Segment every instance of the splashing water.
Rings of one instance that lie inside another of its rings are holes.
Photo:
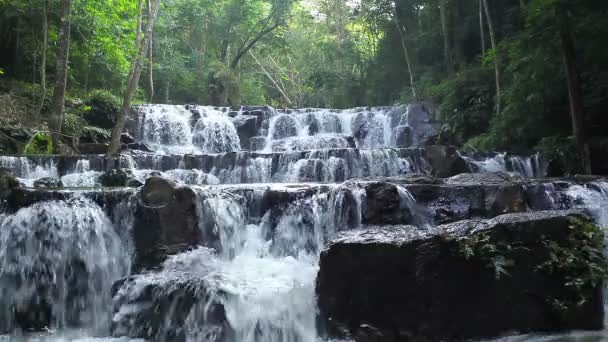
[[[572,200],[575,207],[581,208],[587,210],[601,227],[608,227],[608,182],[595,182],[584,185],[573,185],[568,189],[567,193]]]
[[[35,328],[89,327],[96,331],[106,330],[110,316],[108,304],[112,282],[128,273],[128,249],[114,230],[113,225],[99,206],[83,198],[75,198],[64,202],[39,202],[12,215],[5,216],[0,223],[0,304],[1,308],[0,331]]]

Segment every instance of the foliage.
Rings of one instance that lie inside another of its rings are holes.
[[[520,246],[510,244],[505,241],[497,241],[491,237],[490,232],[478,232],[458,241],[458,250],[460,254],[464,256],[467,261],[474,258],[483,262],[485,267],[493,271],[497,281],[503,276],[509,276],[509,268],[514,267],[514,261],[510,257],[512,250],[524,248]]]
[[[604,108],[608,106],[608,48],[602,39],[608,35],[608,2],[592,0],[537,0],[515,1],[487,0],[498,42],[496,49],[490,49],[488,23],[480,30],[479,1],[433,0],[163,0],[161,12],[153,33],[152,59],[147,59],[136,102],[193,103],[224,105],[269,104],[278,107],[350,107],[364,105],[385,105],[397,102],[424,101],[434,102],[456,142],[470,149],[504,149],[520,152],[567,140],[572,133],[565,74],[561,56],[559,9],[566,9],[571,20],[589,135],[605,135],[606,119]],[[91,109],[83,114],[88,124],[109,128],[126,87],[130,66],[137,49],[135,43],[137,0],[74,0],[68,96],[83,98]],[[40,97],[41,57],[46,52],[48,103],[50,98],[57,48],[60,7],[56,0],[0,1],[0,72],[3,80],[11,80],[9,89],[0,86],[0,92],[13,94],[29,103],[25,112],[35,115]],[[501,113],[497,113],[493,67],[496,60],[501,74]],[[42,21],[45,5],[48,16],[48,50],[43,52]],[[27,121],[45,121],[49,106],[45,102],[40,119]],[[403,44],[408,48],[411,70],[406,65]],[[411,92],[410,76],[415,84],[417,97]],[[150,91],[150,72],[154,85],[154,97]]]
[[[112,127],[114,124],[121,105],[120,99],[114,95],[106,91],[100,90],[95,90],[89,94],[88,98],[84,102],[84,106],[82,109],[83,117],[88,124],[108,129]]]
[[[565,278],[565,285],[568,290],[568,294],[560,298],[552,298],[551,303],[559,309],[564,310],[574,305],[580,306],[586,303],[591,297],[596,289],[604,284],[608,277],[608,263],[603,253],[604,243],[604,235],[602,229],[588,221],[577,220],[569,226],[569,235],[558,242],[550,239],[542,239],[543,246],[547,249],[548,257],[546,261],[536,267],[538,271],[552,275],[558,275]]]
[[[45,155],[52,154],[53,148],[52,142],[49,135],[42,133],[36,133],[31,139],[24,147],[24,153],[31,155]]]

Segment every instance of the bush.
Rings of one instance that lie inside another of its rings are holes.
[[[94,143],[108,143],[111,137],[111,133],[110,130],[92,126],[85,126],[82,130],[81,135],[81,139],[83,142]]]
[[[96,90],[91,93],[85,101],[85,106],[90,107],[84,113],[84,118],[89,125],[106,129],[110,129],[114,126],[121,104],[121,102],[118,97],[106,91]]]
[[[53,145],[50,137],[46,134],[41,133],[37,133],[24,147],[24,154],[36,155],[53,154]]]

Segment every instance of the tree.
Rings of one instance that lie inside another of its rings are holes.
[[[562,5],[557,7],[559,23],[562,56],[564,68],[566,72],[566,76],[570,108],[570,113],[572,120],[572,128],[581,162],[581,170],[588,174],[591,174],[591,164],[587,139],[588,139],[585,126],[584,106],[580,79],[576,64],[576,56],[574,43],[572,37],[572,31],[570,21],[569,10]]]
[[[41,91],[40,100],[36,112],[37,116],[40,116],[43,108],[46,97],[46,66],[48,46],[48,40],[49,30],[48,21],[47,4],[47,0],[43,1],[42,26],[43,41],[42,54],[42,59],[40,68],[41,76],[40,84],[41,86]]]
[[[49,128],[51,132],[51,139],[56,153],[59,147],[59,137],[62,129],[64,108],[68,69],[70,39],[71,23],[72,0],[64,0],[59,33],[59,49],[57,55],[57,60],[55,76],[55,86],[53,98],[53,102],[49,124]]]
[[[491,15],[487,0],[482,0],[484,9],[486,16],[490,36],[490,40],[494,56],[493,60],[494,64],[495,77],[496,95],[496,110],[498,116],[501,112],[501,91],[500,74],[499,55],[495,33],[494,26]]]
[[[118,115],[116,124],[112,131],[111,139],[107,155],[112,156],[116,154],[120,149],[120,140],[132,102],[138,87],[139,81],[143,68],[145,59],[148,54],[148,50],[150,46],[150,41],[153,30],[154,24],[160,8],[160,4],[161,0],[153,0],[148,2],[148,6],[151,6],[149,11],[150,15],[146,19],[145,32],[142,39],[141,29],[142,21],[141,0],[140,0],[138,20],[138,32],[135,45],[139,47],[139,52],[135,55],[132,66],[127,88],[120,111]]]

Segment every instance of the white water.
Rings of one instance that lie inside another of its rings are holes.
[[[215,109],[211,107],[198,106],[194,108],[200,113],[200,118],[194,118],[192,112],[183,106],[159,105],[147,105],[139,107],[139,118],[144,142],[160,154],[193,154],[230,152],[240,150],[240,142],[233,123],[229,119],[224,110]]]
[[[519,175],[526,178],[541,178],[546,176],[546,167],[542,162],[540,155],[536,154],[527,157],[513,156],[509,156],[505,153],[499,153],[494,156],[478,160],[471,158],[465,158],[469,163],[473,165],[473,171],[488,172],[507,172]]]
[[[129,248],[114,229],[113,225],[99,206],[82,197],[64,201],[39,202],[12,215],[5,215],[0,221],[0,304],[1,310],[0,330],[11,330],[19,328],[13,309],[30,315],[34,314],[33,307],[39,312],[47,307],[53,319],[47,324],[49,329],[64,328],[70,326],[82,326],[93,331],[103,332],[108,328],[111,308],[107,306],[113,282],[129,272]]]

